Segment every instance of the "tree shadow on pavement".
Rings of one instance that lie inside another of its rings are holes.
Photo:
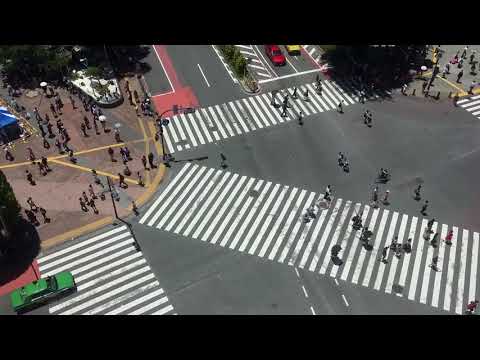
[[[363,46],[338,46],[322,55],[322,60],[328,63],[331,69],[328,73],[331,79],[340,85],[347,94],[359,97],[359,92],[363,91],[369,101],[377,101],[392,100],[391,91],[410,83],[414,78],[418,69],[423,65],[427,65],[425,47],[419,46],[374,47],[367,45]]]
[[[5,252],[0,258],[0,286],[5,284],[17,278],[27,270],[40,252],[40,238],[35,226],[26,220],[22,218],[12,232],[12,236],[6,246]]]

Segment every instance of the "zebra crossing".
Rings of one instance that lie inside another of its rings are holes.
[[[315,45],[302,45],[302,46],[307,53],[312,57],[312,58],[318,65],[321,59],[321,54],[320,52]]]
[[[255,73],[255,77],[260,80],[264,79],[268,79],[272,78],[271,72],[266,68],[255,50],[252,45],[234,45],[242,54],[249,62],[247,65],[249,71]],[[258,46],[257,49],[258,51]]]
[[[476,95],[468,98],[457,101],[457,105],[459,105],[474,116],[479,119],[480,119],[480,95]]]
[[[55,274],[62,271],[70,271],[74,276],[77,286],[77,292],[49,306],[49,313],[57,315],[115,315],[119,314],[130,315],[151,315],[174,314],[174,308],[169,302],[168,298],[153,274],[142,253],[136,251],[133,245],[134,240],[126,226],[121,226],[75,243],[47,255],[42,256],[37,260],[43,277]]]
[[[423,237],[428,220],[389,209],[375,208],[339,198],[333,198],[330,207],[319,208],[315,219],[307,223],[303,222],[303,215],[312,204],[317,202],[321,194],[291,186],[287,186],[222,170],[186,163],[175,176],[138,222],[145,225],[205,242],[325,275],[425,304],[451,312],[461,314],[467,301],[478,298],[477,282],[479,242],[479,233],[435,222],[433,229],[444,239],[449,229],[455,231],[451,246],[441,241],[439,247],[433,249]],[[412,238],[412,252],[398,258],[389,252],[387,263],[381,262],[381,249],[390,244],[396,235],[400,244]],[[353,231],[351,218],[356,214],[362,214],[362,223],[375,233],[372,237],[373,249],[366,249],[359,240],[360,231]],[[333,264],[330,254],[331,247],[338,244],[342,249],[338,256],[342,262],[339,266]],[[437,272],[429,266],[434,257],[438,257],[437,267],[441,271]]]
[[[221,104],[199,109],[193,113],[187,114],[179,114],[169,118],[169,125],[164,127],[164,136],[168,150],[172,153],[193,148],[208,143],[220,141],[236,136],[288,122],[296,119],[301,110],[305,116],[337,109],[337,105],[342,101],[345,107],[359,102],[360,86],[352,82],[344,82],[328,80],[323,80],[322,96],[316,93],[313,83],[299,86],[297,92],[298,96],[297,100],[290,99],[286,117],[281,116],[282,111],[281,107],[275,107],[271,105],[271,94],[262,94],[232,101]],[[367,93],[366,98],[379,98],[379,93]],[[282,89],[283,95],[293,93],[293,88]],[[283,97],[276,93],[276,103],[283,101]],[[308,101],[304,100],[302,95],[308,90]]]

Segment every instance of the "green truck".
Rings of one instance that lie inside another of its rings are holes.
[[[73,275],[69,272],[60,272],[60,273],[35,281],[13,291],[10,295],[11,303],[13,308],[18,314],[22,314],[26,312],[30,311],[51,301],[70,294],[76,291],[77,287]]]

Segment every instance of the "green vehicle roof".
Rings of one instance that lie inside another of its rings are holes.
[[[51,292],[56,292],[62,290],[66,288],[71,288],[75,286],[73,275],[69,272],[62,272],[49,277],[40,279],[32,282],[24,286],[13,291],[10,295],[12,305],[15,309],[24,305],[27,300],[32,296],[36,294],[40,293],[48,289]],[[55,285],[49,288],[49,283],[48,279],[55,278]]]

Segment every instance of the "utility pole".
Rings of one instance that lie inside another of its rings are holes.
[[[131,224],[125,221],[118,216],[118,212],[117,211],[111,184],[110,178],[107,175],[106,177],[109,188],[109,191],[111,196],[112,204],[113,206],[116,219],[120,221],[126,225],[128,227],[134,241],[134,246],[137,252],[138,251],[142,251],[133,231],[132,226]]]

